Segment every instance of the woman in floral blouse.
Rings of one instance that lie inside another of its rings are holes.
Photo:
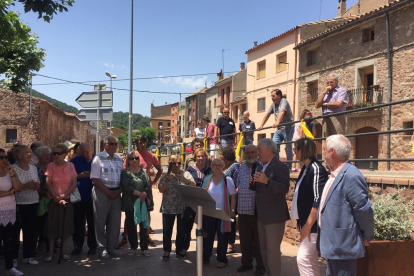
[[[181,216],[184,208],[184,204],[181,200],[179,195],[170,184],[174,184],[196,186],[196,184],[193,178],[189,172],[186,172],[181,169],[181,162],[179,157],[173,154],[170,158],[169,163],[172,164],[172,170],[170,174],[165,174],[161,179],[158,187],[160,192],[163,193],[163,198],[160,210],[163,218],[163,247],[164,253],[162,257],[164,260],[168,260],[171,250],[171,238],[175,219],[177,216],[176,255],[183,251],[182,244],[184,238],[183,227],[181,226],[182,220]]]

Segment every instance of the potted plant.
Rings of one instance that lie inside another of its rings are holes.
[[[373,194],[372,199],[373,203],[372,207],[374,212],[374,230],[375,234],[374,239],[366,249],[366,253],[364,258],[358,260],[358,269],[357,276],[373,276],[414,275],[414,261],[412,255],[414,251],[413,231],[414,225],[410,217],[413,213],[414,201],[407,202],[402,195],[404,194],[404,189],[400,189],[393,193],[377,195]]]

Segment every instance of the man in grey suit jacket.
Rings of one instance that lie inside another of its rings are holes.
[[[367,185],[364,178],[357,168],[348,162],[351,150],[351,143],[344,135],[333,135],[328,137],[323,148],[323,153],[326,163],[331,169],[331,174],[325,186],[322,196],[318,214],[319,235],[318,236],[317,247],[321,254],[327,261],[327,276],[347,275],[351,276],[356,275],[356,259],[364,257],[365,251],[364,245],[368,246],[374,235],[374,215],[368,195]]]
[[[258,142],[258,154],[260,163],[253,178],[250,177],[250,181],[253,181],[252,187],[256,192],[255,200],[260,247],[261,252],[264,264],[269,274],[273,276],[277,276],[281,275],[281,253],[280,248],[284,233],[285,226],[285,222],[290,219],[287,206],[286,197],[289,187],[289,182],[290,176],[288,167],[284,163],[280,162],[276,156],[277,150],[276,144],[270,139],[263,138]]]

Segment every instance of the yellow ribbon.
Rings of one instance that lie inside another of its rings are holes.
[[[307,127],[305,121],[304,123],[304,119],[302,119],[300,123],[301,127],[303,132],[307,138],[314,139],[314,137]]]
[[[207,145],[208,143],[207,138],[204,138],[203,143],[204,144],[203,149],[205,151],[207,151]]]
[[[185,154],[184,144],[181,144],[181,163],[184,163],[184,152]]]
[[[242,132],[240,135],[238,144],[235,152],[236,157],[237,159],[240,155],[240,152],[243,145],[243,138],[244,136]]]
[[[159,147],[157,147],[156,150],[155,157],[158,158],[159,154]]]

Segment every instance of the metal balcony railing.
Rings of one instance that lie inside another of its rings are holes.
[[[348,91],[348,99],[347,110],[359,108],[364,107],[374,106],[383,103],[383,88],[378,86],[373,86],[369,88],[360,88],[349,90]]]

